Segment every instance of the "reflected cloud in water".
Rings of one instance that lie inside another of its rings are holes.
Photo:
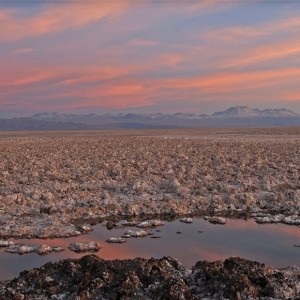
[[[45,256],[40,256],[36,254],[17,255],[6,253],[1,249],[0,256],[0,280],[10,279],[18,275],[20,271],[40,266],[47,262],[70,258],[80,258],[88,253],[75,253],[68,250],[69,243],[77,241],[97,241],[102,248],[95,254],[104,259],[128,259],[138,257],[144,258],[170,256],[177,258],[184,266],[191,267],[197,260],[205,260],[212,261],[226,258],[232,256],[240,256],[248,259],[255,260],[277,267],[284,267],[299,263],[300,251],[294,244],[300,244],[300,228],[296,226],[290,226],[282,224],[272,224],[258,225],[254,220],[228,219],[226,225],[213,225],[201,219],[194,219],[193,224],[185,224],[178,221],[168,222],[163,226],[147,229],[154,234],[162,237],[154,240],[150,236],[142,238],[129,238],[125,244],[109,244],[104,241],[110,237],[119,237],[129,228],[115,228],[108,231],[103,223],[93,226],[93,231],[88,234],[77,237],[39,240],[40,239],[24,240],[16,240],[16,242],[28,244],[46,244],[50,246],[63,246],[66,250],[60,253],[51,253]]]

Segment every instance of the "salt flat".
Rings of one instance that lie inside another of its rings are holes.
[[[101,220],[114,216],[162,215],[187,215],[205,211],[212,213],[234,211],[246,211],[253,214],[275,212],[287,216],[297,224],[299,219],[300,189],[299,171],[300,159],[300,129],[212,129],[124,131],[20,133],[1,134],[0,145],[0,237],[64,237],[84,234],[86,229],[76,225],[79,218]]]

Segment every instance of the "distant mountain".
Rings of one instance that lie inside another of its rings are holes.
[[[0,119],[0,131],[22,131],[41,130],[41,131],[48,130],[46,131],[53,130],[86,130],[91,129],[90,125],[72,122],[65,122],[45,121],[32,118],[18,118],[4,119]]]
[[[266,110],[261,110],[261,116],[266,117],[300,117],[300,114],[298,114],[289,110],[285,109],[264,109]]]
[[[211,115],[200,114],[200,115],[189,113],[161,114],[163,113],[149,114],[138,114],[128,113],[108,114],[69,114],[53,112],[51,113],[41,113],[33,115],[31,118],[40,120],[57,121],[73,121],[77,122],[90,120],[90,121],[103,119],[126,120],[140,120],[144,119],[155,120],[195,120],[211,118],[280,118],[299,118],[300,114],[291,111],[283,108],[281,109],[266,109],[262,110],[256,109],[252,109],[246,106],[238,106],[234,107],[231,107],[223,111],[216,112]]]
[[[235,118],[245,118],[258,117],[259,115],[259,111],[256,109],[251,109],[246,106],[236,106],[238,107],[233,107],[229,108],[226,110],[218,112],[213,113],[212,116],[213,117],[230,118],[234,117]]]
[[[277,127],[300,126],[300,115],[287,109],[252,109],[245,106],[231,107],[223,111],[216,112],[210,115],[200,114],[186,113],[164,114],[160,113],[150,114],[142,114],[124,113],[112,114],[108,113],[104,114],[96,114],[92,113],[86,114],[70,114],[55,112],[34,114],[33,116],[26,118],[0,119],[0,130],[78,130],[101,129],[126,129],[177,128],[181,127],[185,128],[224,127]]]
[[[257,118],[261,117],[270,118],[297,117],[295,118],[300,117],[300,114],[295,113],[289,110],[283,108],[281,109],[267,109],[263,110],[255,109],[251,109],[246,106],[236,106],[223,111],[213,113],[211,117],[234,118]]]

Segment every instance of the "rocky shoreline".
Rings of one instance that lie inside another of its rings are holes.
[[[300,225],[300,197],[299,160],[300,138],[296,135],[289,135],[287,129],[287,134],[245,137],[241,135],[233,135],[180,138],[117,136],[89,136],[9,137],[0,140],[0,238],[31,238],[68,237],[83,234],[90,230],[89,222],[95,223],[115,217],[123,219],[138,216],[187,216],[194,215],[204,211],[209,215],[243,212],[255,216],[259,222],[281,222],[296,225]],[[79,221],[87,225],[78,227]]]
[[[35,268],[29,271],[23,271],[18,278],[0,283],[0,299],[62,299],[78,299],[82,300],[95,299],[218,299],[244,300],[249,299],[286,299],[295,300],[300,298],[300,267],[292,267],[284,269],[274,269],[263,264],[236,257],[214,262],[199,261],[190,269],[185,269],[176,259],[169,257],[164,257],[160,259],[146,259],[138,258],[130,260],[120,260],[106,261],[94,255],[89,255],[77,260],[69,259],[54,263],[48,263],[40,268]]]

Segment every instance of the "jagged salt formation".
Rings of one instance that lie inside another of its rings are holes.
[[[22,244],[10,244],[5,250],[5,252],[22,255],[23,254],[33,253],[34,252],[40,255],[45,255],[51,252],[59,252],[64,251],[64,248],[60,247],[61,246],[53,247],[45,244],[39,245],[32,245],[30,246]]]
[[[300,218],[300,201],[299,160],[300,139],[297,135],[289,136],[287,129],[287,134],[278,136],[269,134],[265,136],[255,135],[246,137],[235,135],[230,136],[225,134],[215,139],[209,136],[195,138],[121,137],[45,137],[1,138],[0,146],[0,237],[64,237],[75,236],[88,232],[88,227],[79,227],[73,222],[78,219],[96,220],[119,216],[195,214],[200,211],[216,212],[229,211],[248,211],[254,213],[263,212],[268,213],[272,212],[282,213],[285,217],[293,216],[293,221]]]
[[[69,250],[76,252],[96,252],[99,250],[100,250],[100,244],[94,241],[90,241],[88,242],[74,242],[72,243],[68,246]]]

